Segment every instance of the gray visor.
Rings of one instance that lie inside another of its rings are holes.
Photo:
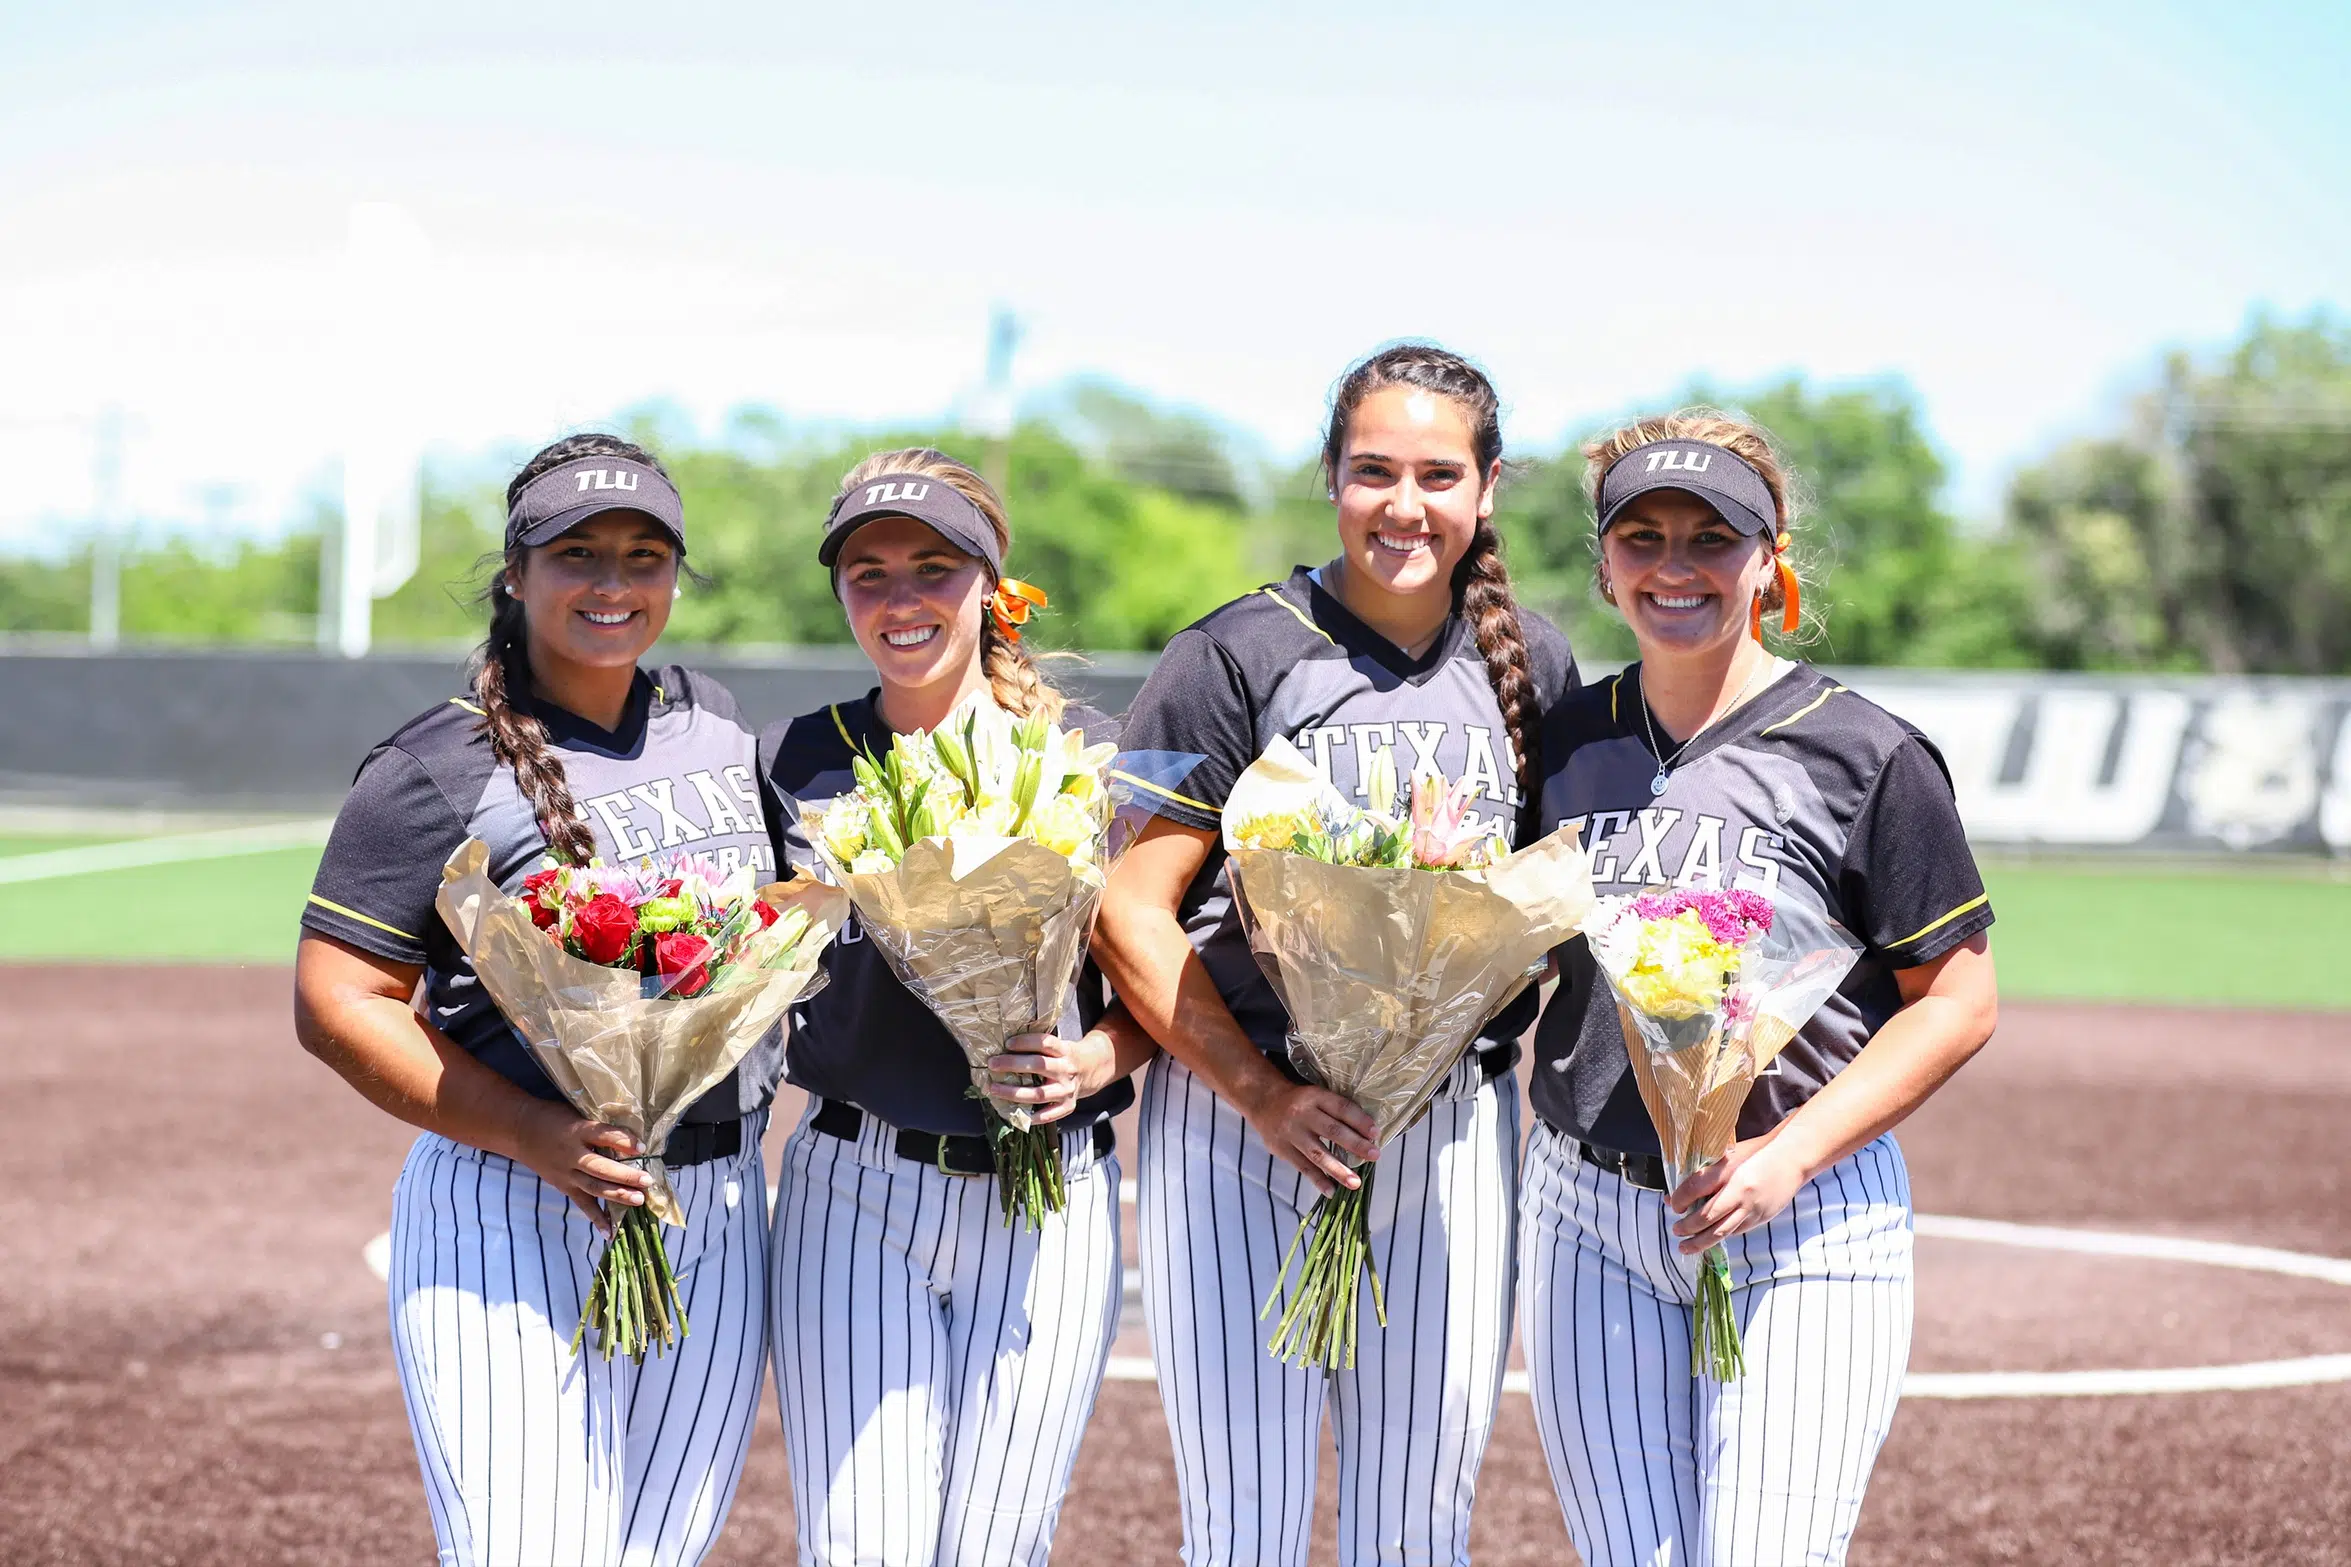
[[[993,575],[1002,576],[1002,553],[993,527],[976,505],[950,483],[926,474],[900,472],[883,474],[844,493],[836,501],[820,543],[819,562],[833,569],[849,536],[865,523],[886,517],[907,517],[925,524],[960,551],[986,561]]]
[[[1604,533],[1629,501],[1658,489],[1677,489],[1690,493],[1711,506],[1726,524],[1745,536],[1776,534],[1777,510],[1769,486],[1757,470],[1728,448],[1690,440],[1665,440],[1639,447],[1613,462],[1602,480],[1598,497],[1598,530]]]
[[[507,549],[538,546],[606,511],[628,511],[642,514],[659,524],[683,552],[682,501],[673,484],[655,469],[627,458],[605,455],[579,458],[532,480],[510,509],[506,538]]]

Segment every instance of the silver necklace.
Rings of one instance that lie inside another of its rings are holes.
[[[1776,661],[1768,658],[1750,675],[1728,704],[1702,724],[1669,756],[1662,753],[1658,744],[1651,719],[1644,678],[1640,695],[1645,732],[1650,750],[1657,761],[1657,770],[1648,787],[1652,797],[1662,796],[1668,785],[1668,768],[1713,724],[1740,706],[1758,677],[1764,670],[1774,667]]]

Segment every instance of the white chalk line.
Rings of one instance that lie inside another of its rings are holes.
[[[1909,1372],[1902,1391],[1905,1398],[1949,1400],[2052,1397],[2100,1397],[2257,1390],[2351,1382],[2351,1353],[2206,1366],[2037,1372]],[[2267,1272],[2351,1287],[2351,1260],[2277,1249],[2177,1237],[2073,1229],[1921,1213],[1914,1218],[1916,1233],[1923,1237],[2101,1256],[2126,1257]],[[1156,1383],[1156,1368],[1150,1357],[1113,1355],[1105,1366],[1106,1381]],[[386,1231],[364,1247],[366,1263],[380,1280],[388,1275],[390,1236]],[[1126,1303],[1140,1305],[1140,1270],[1127,1267],[1121,1279]],[[1531,1391],[1526,1371],[1506,1371],[1502,1391],[1523,1396]],[[1121,1202],[1133,1203],[1133,1182],[1122,1183]]]
[[[324,818],[221,829],[107,843],[0,858],[0,884],[19,883],[323,845],[334,823]]]

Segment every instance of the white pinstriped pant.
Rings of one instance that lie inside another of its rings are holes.
[[[766,1341],[765,1190],[757,1152],[765,1114],[747,1118],[740,1155],[668,1172],[689,1223],[663,1232],[679,1274],[689,1332],[677,1349],[636,1366],[622,1356],[608,1363],[586,1340],[575,1357],[568,1348],[604,1241],[574,1205],[525,1166],[430,1133],[415,1142],[396,1187],[388,1286],[393,1343],[443,1565],[524,1567],[663,1567],[700,1561],[722,1527],[736,1488],[761,1392]]]
[[[1698,1260],[1675,1251],[1663,1197],[1578,1158],[1566,1137],[1538,1121],[1527,1155],[1522,1316],[1537,1423],[1572,1538],[1588,1567],[1786,1567],[1843,1562],[1870,1473],[1897,1406],[1911,1338],[1913,1238],[1906,1168],[1892,1136],[1882,1136],[1813,1179],[1773,1221],[1726,1242],[1747,1372],[1729,1385],[1690,1375],[1691,1319]]]
[[[868,1114],[855,1143],[800,1125],[786,1143],[772,1246],[774,1359],[798,1523],[799,1560],[810,1567],[968,1567],[1043,1566],[1116,1331],[1121,1273],[1116,1155],[1096,1160],[1089,1134],[1063,1136],[1068,1206],[1036,1231],[1003,1220],[994,1179],[948,1175],[895,1152],[897,1129]]]
[[[1483,1082],[1475,1058],[1464,1058],[1421,1120],[1382,1147],[1369,1220],[1390,1323],[1383,1331],[1363,1290],[1356,1369],[1328,1373],[1283,1364],[1265,1349],[1273,1324],[1259,1317],[1296,1227],[1317,1196],[1296,1168],[1276,1158],[1237,1112],[1183,1065],[1163,1056],[1152,1065],[1141,1103],[1138,1216],[1145,1311],[1175,1455],[1187,1564],[1291,1566],[1307,1560],[1323,1411],[1328,1398],[1339,1460],[1338,1537],[1341,1563],[1466,1563],[1474,1485],[1495,1418],[1510,1331],[1519,1123],[1516,1079]]]

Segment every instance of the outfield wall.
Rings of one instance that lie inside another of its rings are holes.
[[[1868,670],[1840,671],[1848,685],[1919,724],[1946,752],[1972,836],[1990,846],[2351,855],[2351,681]],[[462,688],[458,653],[394,654],[354,661],[267,650],[136,650],[98,657],[60,648],[0,650],[0,801],[67,806],[284,810],[331,810],[366,748],[414,714]],[[749,717],[764,723],[865,691],[871,671],[852,648],[817,648],[761,654],[697,650],[677,655],[726,681]],[[1149,667],[1148,657],[1106,657],[1069,671],[1067,681],[1111,712],[1124,710]]]

